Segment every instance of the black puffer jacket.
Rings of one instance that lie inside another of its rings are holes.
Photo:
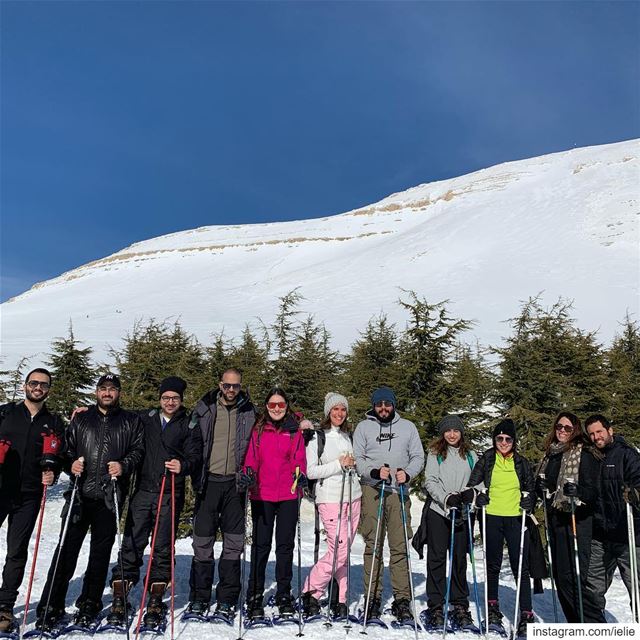
[[[142,422],[137,414],[116,407],[103,415],[94,404],[85,412],[77,414],[67,429],[67,457],[69,464],[80,457],[84,457],[84,471],[81,477],[81,493],[83,497],[94,499],[103,499],[110,480],[107,469],[107,462],[119,462],[122,466],[122,475],[118,482],[118,488],[121,495],[126,495],[129,479],[143,459],[144,451],[144,444]]]
[[[492,474],[496,459],[496,452],[495,448],[491,448],[484,453],[478,460],[470,476],[467,486],[474,487],[482,483],[487,489],[490,487]],[[527,492],[533,495],[534,489],[534,478],[528,460],[516,452],[514,452],[514,465],[516,474],[519,480],[521,492]]]
[[[614,441],[600,451],[606,456],[602,463],[599,484],[599,499],[596,506],[595,519],[595,536],[621,542],[626,542],[628,534],[627,529],[626,503],[623,496],[625,487],[640,487],[640,453],[620,436],[614,436]],[[640,544],[640,515],[636,509],[634,515],[636,538],[636,544]]]
[[[190,414],[184,407],[180,407],[163,430],[161,424],[161,412],[157,409],[153,409],[139,413],[143,423],[145,446],[145,452],[143,464],[137,476],[136,489],[153,492],[159,492],[165,469],[164,464],[166,460],[175,459],[181,461],[181,472],[175,478],[176,491],[180,492],[184,491],[184,481],[187,476],[199,473],[202,465],[202,438],[200,430],[190,419]]]
[[[0,407],[0,438],[11,442],[11,447],[7,454],[2,470],[2,486],[0,490],[0,496],[11,499],[16,499],[24,492],[42,492],[42,469],[40,465],[43,448],[43,433],[53,430],[62,442],[64,435],[64,426],[61,419],[49,411],[45,403],[37,414],[32,417],[23,401],[9,403]]]
[[[208,462],[210,458],[213,444],[213,433],[215,424],[219,391],[213,390],[206,394],[195,406],[192,413],[192,422],[199,425],[203,443],[203,463],[199,473],[192,473],[192,482],[196,491],[201,491],[206,485],[208,470]],[[240,469],[243,463],[254,423],[256,418],[256,409],[246,393],[242,392],[238,395],[237,408],[235,450],[235,458],[236,470]]]

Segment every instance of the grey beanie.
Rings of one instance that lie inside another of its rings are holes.
[[[438,433],[442,435],[449,430],[458,430],[462,434],[464,434],[465,427],[463,422],[459,416],[455,415],[445,415],[440,421],[437,426]]]
[[[328,416],[332,408],[340,404],[344,405],[348,413],[349,408],[348,401],[346,397],[336,392],[330,392],[325,395],[324,409],[324,413],[325,417]]]

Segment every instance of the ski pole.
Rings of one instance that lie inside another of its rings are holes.
[[[243,636],[244,632],[243,627],[244,588],[246,569],[246,525],[248,514],[249,499],[248,492],[245,492],[244,514],[243,523],[243,547],[241,557],[240,580],[239,616],[238,627],[238,640],[243,640]],[[247,473],[251,473],[251,469],[247,468]]]
[[[46,621],[50,605],[51,594],[58,568],[60,555],[65,541],[75,498],[78,486],[79,476],[75,475],[68,509],[60,536],[49,591],[47,598],[42,621]],[[28,609],[28,594],[24,614],[23,625],[20,634],[21,639],[25,629]],[[84,457],[80,457],[79,461],[84,462]],[[42,638],[43,630],[39,637]]]
[[[171,607],[171,613],[170,617],[171,623],[171,640],[174,640],[175,600],[175,519],[175,473],[171,472],[171,551],[171,591],[170,595]]]
[[[552,598],[554,614],[554,622],[558,624],[557,596],[553,571],[553,563],[551,545],[551,528],[549,524],[547,504],[547,500],[549,496],[549,492],[545,489],[542,500],[543,508],[543,513],[545,524],[545,528],[547,552],[552,593]],[[546,478],[545,474],[540,474],[540,476],[543,480]]]
[[[341,527],[342,513],[346,475],[345,469],[342,473],[341,491],[340,496],[339,510],[336,531],[334,542],[330,587],[329,588],[329,597],[327,605],[327,619],[324,626],[328,628],[332,626],[331,606],[336,569]]]
[[[469,505],[467,503],[466,508],[467,525],[469,541],[469,554],[472,567],[473,585],[476,610],[479,625],[481,625],[481,611],[478,588],[474,546],[473,535],[473,526],[471,510]]]
[[[379,502],[377,516],[376,528],[370,572],[369,581],[365,601],[365,610],[363,618],[361,634],[366,634],[367,619],[371,593],[375,564],[379,541],[381,524],[385,495],[384,490],[386,482],[382,481],[380,485]]]
[[[113,490],[113,496],[116,520],[116,529],[117,537],[118,553],[121,577],[124,599],[124,615],[126,630],[126,634],[127,640],[130,640],[129,621],[128,617],[127,586],[124,577],[124,568],[122,554],[122,545],[120,523],[120,516],[117,489],[117,477],[112,475],[111,479]]]
[[[624,492],[624,496],[626,503],[626,509],[628,536],[629,545],[631,582],[631,599],[633,622],[639,622],[640,606],[639,576],[638,573],[637,554],[635,538],[635,526],[633,510],[629,497],[629,488],[625,487]]]
[[[512,636],[514,640],[516,639],[517,633],[517,629],[519,618],[519,600],[521,589],[523,560],[524,552],[524,544],[526,528],[526,510],[522,509],[521,529],[520,538],[519,556],[518,567],[518,572],[516,578],[516,593],[514,617]],[[522,492],[522,497],[527,497],[530,492]]]
[[[31,591],[34,577],[41,534],[42,525],[46,501],[47,489],[47,485],[44,485],[39,513],[39,517],[31,568],[30,573],[27,592],[26,596],[25,607],[23,618],[23,622],[20,633],[20,639],[25,631],[30,599]]]
[[[153,532],[151,542],[150,552],[145,579],[138,619],[137,621],[135,639],[138,640],[146,599],[147,590],[149,585],[150,574],[152,565],[156,539],[159,523],[160,515],[162,507],[162,502],[166,480],[166,472],[162,478]],[[125,592],[125,607],[126,605],[126,590]]]
[[[417,613],[415,601],[415,596],[412,571],[408,533],[408,528],[406,512],[405,497],[404,491],[405,487],[405,483],[401,483],[398,485],[399,489],[399,496],[401,508],[401,512],[403,527],[407,565],[412,603],[414,624],[414,632],[416,640],[418,640]]]
[[[298,482],[300,475],[300,468],[296,466],[295,477],[295,485],[297,493],[297,555],[298,565],[297,570],[298,592],[298,633],[295,637],[300,637],[304,636],[303,629],[302,596],[302,570],[301,566],[302,562],[301,547],[301,520],[300,515],[301,507],[302,493],[298,486]]]
[[[449,609],[451,582],[453,570],[453,560],[455,537],[455,527],[457,507],[452,507],[451,512],[452,516],[451,521],[451,530],[449,554],[449,569],[447,577],[444,611],[443,638],[446,637],[447,631],[447,626]]]
[[[346,601],[345,603],[347,614],[346,622],[344,626],[345,627],[347,634],[352,627],[349,613],[350,607],[350,572],[351,550],[351,545],[353,536],[352,521],[352,483],[354,471],[353,468],[349,468],[348,473],[349,480],[348,493],[348,508],[347,513],[348,523],[347,557],[346,578]]]
[[[482,506],[482,534],[483,554],[484,586],[484,596],[485,618],[484,630],[486,640],[489,640],[489,632],[488,628],[489,624],[488,619],[488,574],[487,549],[487,542],[486,537],[487,533],[486,528],[486,506]]]
[[[576,507],[575,502],[575,497],[571,496],[570,498],[571,512],[571,518],[575,565],[577,589],[580,622],[584,624],[584,617],[582,591],[578,545],[576,519],[575,510]],[[567,478],[567,482],[574,483],[573,479]]]

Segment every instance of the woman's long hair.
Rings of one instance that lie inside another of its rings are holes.
[[[272,388],[266,396],[264,401],[262,410],[253,428],[258,431],[258,437],[261,437],[265,424],[268,422],[272,423],[279,430],[288,418],[293,415],[288,397],[284,390],[277,386]],[[286,410],[284,416],[278,423],[274,423],[268,412],[267,404],[274,395],[278,395],[282,397],[287,404]]]
[[[447,457],[449,445],[442,434],[431,442],[429,446],[429,450],[443,460]],[[459,455],[462,459],[466,460],[469,453],[471,453],[471,449],[469,445],[465,440],[463,431],[461,432],[461,437],[457,447]]]
[[[571,422],[573,429],[570,439],[564,444],[564,450],[571,448],[577,444],[580,443],[590,446],[591,444],[589,440],[583,431],[580,419],[574,413],[567,411],[560,411],[554,420],[551,430],[547,435],[543,443],[543,447],[545,454],[549,454],[552,445],[558,442],[555,429],[561,419],[566,418]]]

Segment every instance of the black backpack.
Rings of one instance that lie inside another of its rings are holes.
[[[306,446],[310,443],[315,434],[317,441],[317,455],[319,461],[324,451],[326,440],[326,432],[322,429],[313,430],[309,429],[303,432]],[[316,492],[316,487],[318,480],[308,480],[308,485],[305,491],[305,497],[315,502]],[[306,434],[310,432],[308,436]]]

